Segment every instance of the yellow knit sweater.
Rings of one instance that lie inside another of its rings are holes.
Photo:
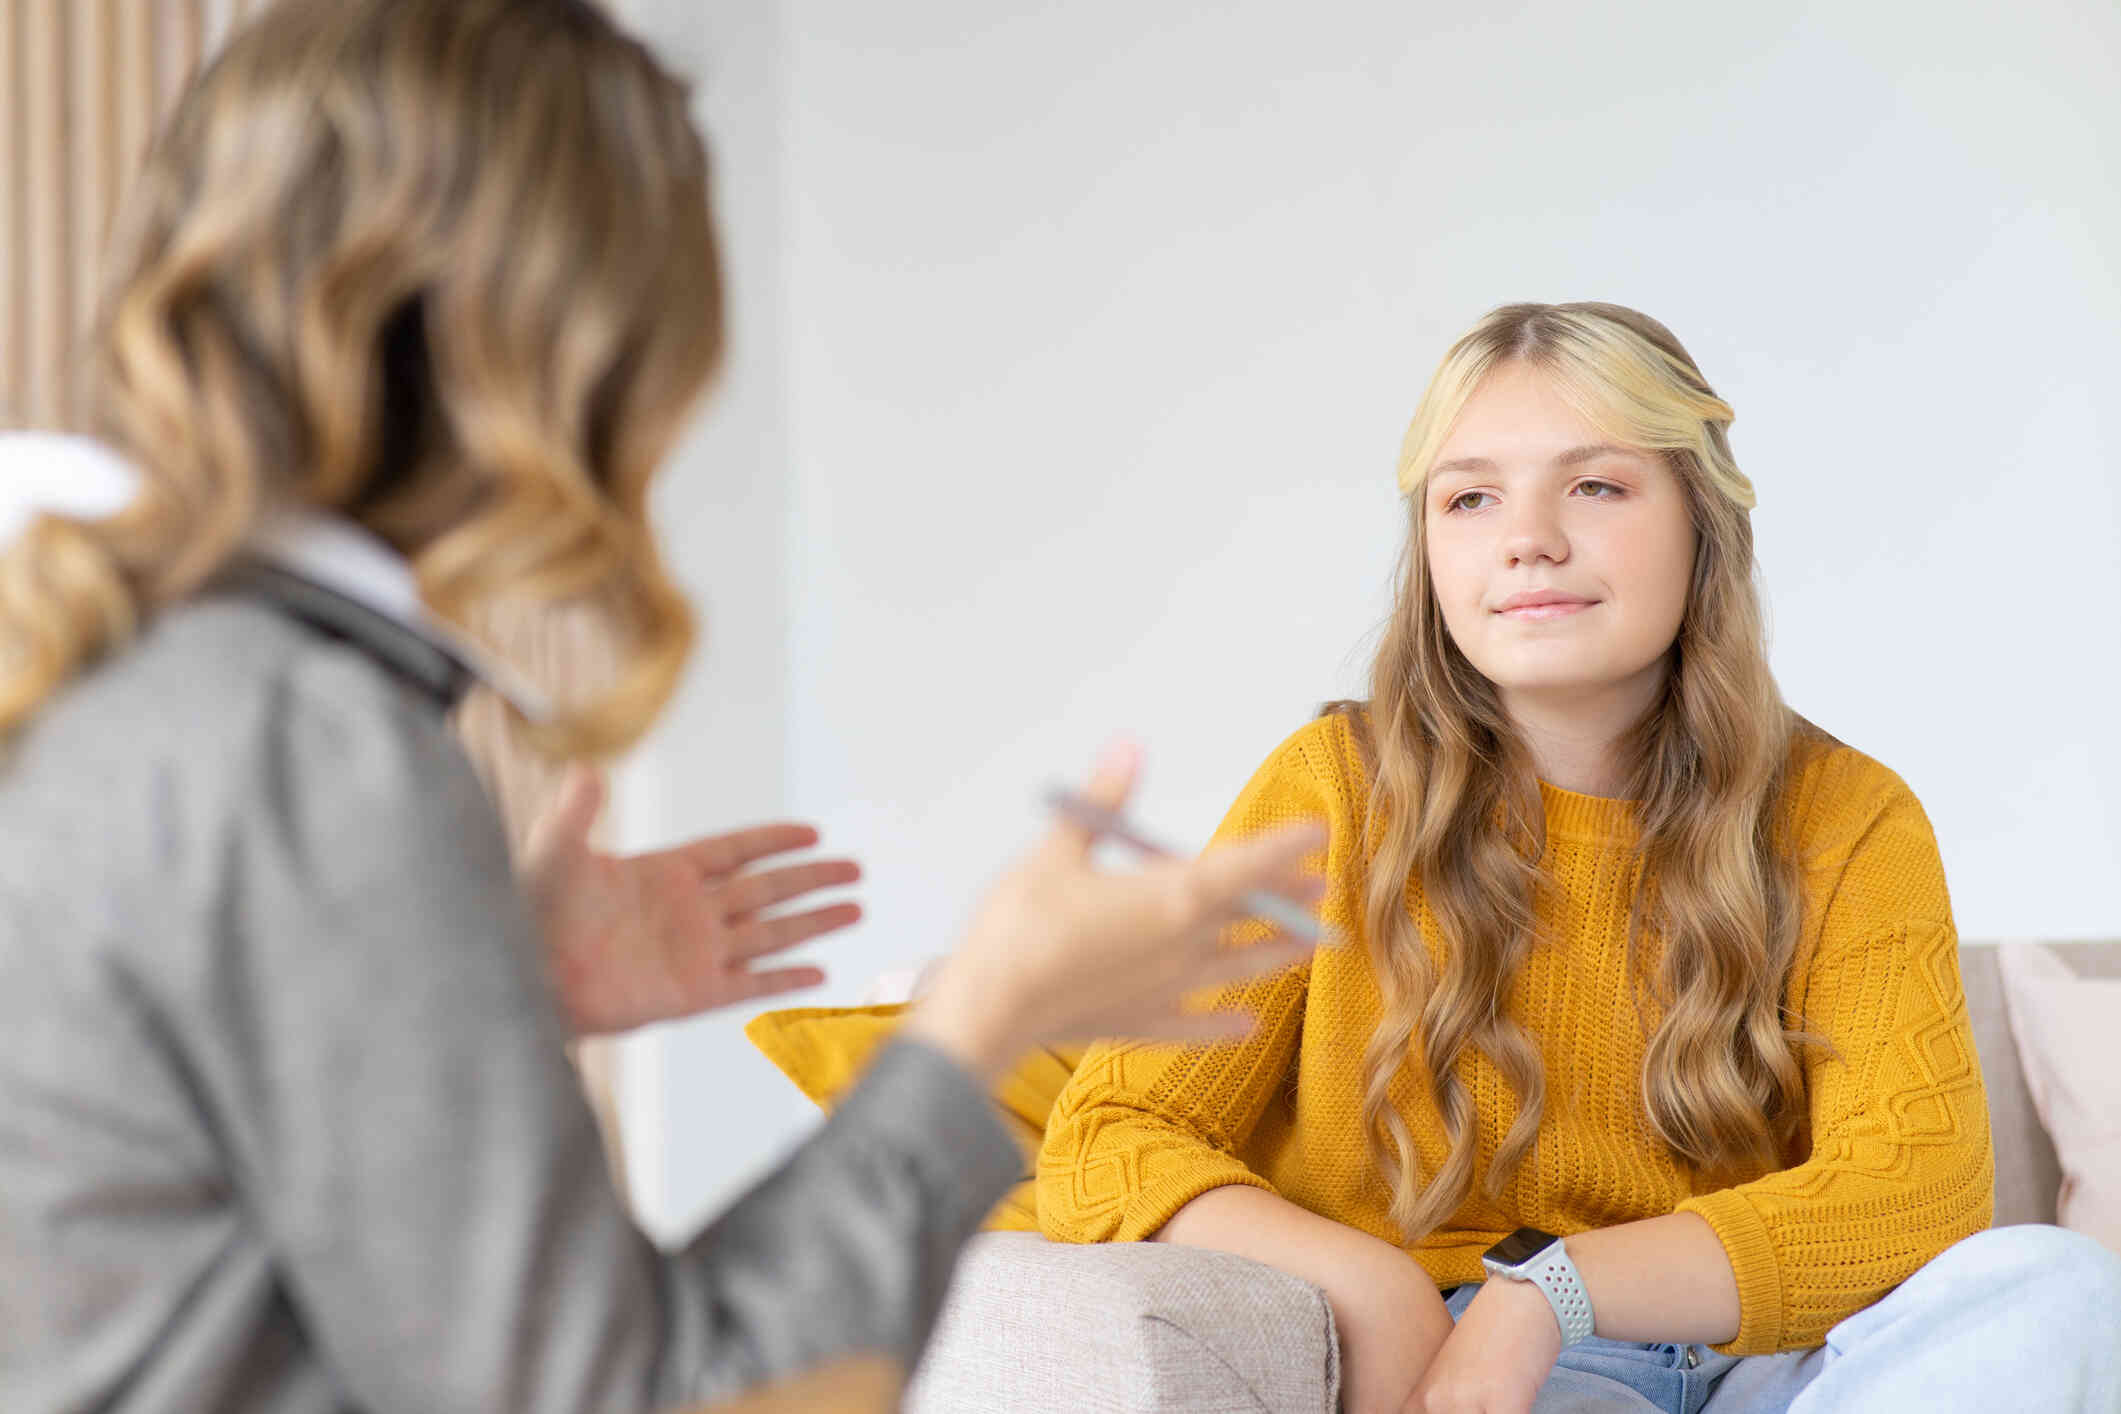
[[[1990,1222],[1993,1172],[1982,1081],[1957,968],[1956,938],[1934,835],[1916,799],[1893,773],[1858,752],[1807,733],[1797,746],[1789,804],[1801,860],[1805,920],[1786,1005],[1833,1049],[1805,1051],[1809,1122],[1794,1167],[1714,1181],[1671,1158],[1647,1127],[1638,1093],[1646,1040],[1625,973],[1623,944],[1638,867],[1631,805],[1543,786],[1547,831],[1540,945],[1505,1001],[1543,1054],[1548,1093],[1535,1147],[1496,1201],[1475,1192],[1448,1221],[1409,1250],[1442,1287],[1482,1279],[1481,1252],[1520,1225],[1565,1235],[1684,1210],[1700,1213],[1721,1238],[1737,1277],[1743,1314],[1729,1353],[1749,1354],[1818,1345],[1831,1326],[1881,1297],[1939,1251]],[[1362,1050],[1382,1011],[1362,924],[1364,772],[1346,721],[1330,716],[1309,723],[1275,751],[1241,793],[1216,837],[1222,841],[1306,818],[1330,823],[1324,919],[1354,941],[1316,954],[1309,966],[1235,991],[1223,1000],[1259,1015],[1258,1031],[1239,1047],[1185,1048],[1102,1043],[1090,1049],[1054,1108],[1037,1168],[1039,1224],[1049,1238],[1076,1242],[1144,1240],[1198,1194],[1232,1182],[1264,1187],[1310,1210],[1393,1242],[1388,1192],[1361,1129]],[[1476,1052],[1459,1064],[1478,1111],[1478,1172],[1485,1174],[1516,1107],[1495,1066]],[[1421,1063],[1409,1059],[1391,1091],[1430,1173],[1449,1150]],[[1418,879],[1408,899],[1424,923]]]

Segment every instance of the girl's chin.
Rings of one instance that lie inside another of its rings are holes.
[[[1618,683],[1601,679],[1575,679],[1536,678],[1499,681],[1495,684],[1503,693],[1520,697],[1535,696],[1558,697],[1586,697],[1617,687]]]
[[[1512,665],[1512,669],[1485,674],[1504,694],[1579,697],[1594,697],[1604,693],[1635,688],[1642,682],[1643,668],[1617,669],[1609,663],[1573,670],[1550,663],[1535,665]]]

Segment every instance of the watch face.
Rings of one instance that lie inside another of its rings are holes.
[[[1530,1228],[1520,1228],[1491,1247],[1485,1255],[1490,1260],[1504,1267],[1515,1267],[1527,1261],[1555,1242],[1555,1236]]]

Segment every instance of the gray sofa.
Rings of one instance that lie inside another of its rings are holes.
[[[904,1407],[912,1414],[960,1414],[1001,1410],[1298,1412],[1332,1414],[1338,1402],[1338,1352],[1331,1312],[1320,1290],[1297,1278],[1233,1255],[1145,1243],[1087,1246],[1048,1243],[1033,1233],[991,1233],[975,1239],[959,1268],[932,1343],[909,1388]],[[2053,1221],[2060,1173],[2054,1149],[2031,1104],[2003,1004],[1993,945],[1962,945],[1961,967],[1986,1083],[1997,1161],[1996,1224]],[[2059,947],[2082,975],[2121,976],[2121,942]]]

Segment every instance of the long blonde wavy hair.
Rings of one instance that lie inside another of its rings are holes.
[[[1664,694],[1624,744],[1639,812],[1641,873],[1627,939],[1645,1018],[1657,1011],[1640,1082],[1650,1128],[1676,1160],[1713,1172],[1776,1164],[1802,1118],[1801,1033],[1785,1029],[1781,1000],[1800,925],[1797,875],[1778,826],[1792,732],[1805,729],[1784,706],[1766,661],[1761,610],[1753,581],[1752,488],[1731,457],[1726,430],[1733,416],[1674,336],[1654,319],[1614,304],[1509,305],[1492,312],[1451,348],[1423,396],[1404,441],[1398,474],[1409,516],[1394,609],[1373,665],[1370,702],[1326,705],[1349,718],[1371,773],[1371,857],[1362,906],[1384,1011],[1366,1049],[1363,1118],[1377,1164],[1392,1189],[1391,1215],[1409,1243],[1433,1231],[1468,1199],[1476,1178],[1476,1114],[1457,1067],[1470,1049],[1488,1057],[1514,1091],[1520,1108],[1481,1184],[1494,1197],[1532,1148],[1543,1106],[1546,1082],[1534,1043],[1502,1004],[1507,985],[1537,944],[1534,903],[1545,839],[1539,782],[1494,688],[1451,641],[1430,579],[1422,486],[1458,414],[1489,373],[1509,362],[1540,369],[1573,407],[1612,441],[1659,452],[1684,488],[1698,549]],[[1421,1174],[1411,1136],[1388,1091],[1415,1046],[1451,1143],[1439,1172]],[[1407,899],[1416,878],[1440,934],[1441,969],[1434,967]]]
[[[645,732],[673,689],[694,637],[688,606],[665,572],[648,522],[648,484],[721,356],[723,317],[704,150],[689,120],[686,88],[584,0],[284,0],[238,34],[186,94],[156,141],[115,228],[91,356],[102,435],[140,469],[137,498],[108,519],[40,516],[0,559],[0,740],[12,735],[74,675],[136,634],[151,615],[202,586],[236,554],[263,507],[284,499],[348,515],[408,555],[427,607],[461,628],[493,601],[590,604],[623,647],[613,690],[524,732],[532,747],[551,756],[607,755]]]

